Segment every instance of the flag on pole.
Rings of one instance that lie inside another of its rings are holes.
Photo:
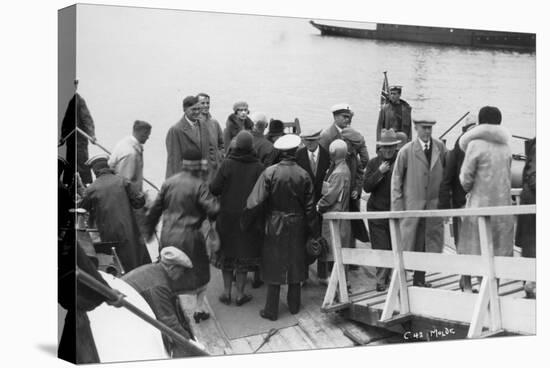
[[[382,107],[389,99],[389,85],[387,77],[387,73],[385,70],[384,75],[384,79],[381,91],[380,102],[380,106]]]

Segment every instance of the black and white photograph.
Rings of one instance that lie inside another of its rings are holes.
[[[78,4],[59,10],[59,65],[74,56],[72,69],[59,71],[58,213],[59,225],[59,357],[77,364],[319,349],[536,334],[536,34],[530,33],[175,10]]]
[[[222,365],[231,356],[281,356],[292,353],[307,365],[306,352],[348,351],[367,364],[371,350],[389,359],[412,346],[436,351],[445,341],[466,355],[470,345],[539,338],[542,309],[537,291],[537,221],[536,138],[541,120],[538,110],[541,36],[537,27],[456,22],[368,15],[345,20],[315,12],[259,12],[195,6],[115,3],[61,5],[56,11],[57,95],[57,173],[57,202],[57,248],[50,246],[56,274],[57,298],[55,339],[39,348],[73,364],[122,363],[167,360],[200,364],[218,356]]]

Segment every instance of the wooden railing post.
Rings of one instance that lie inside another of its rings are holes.
[[[390,233],[392,244],[392,250],[394,257],[394,270],[392,273],[392,277],[389,288],[385,306],[381,316],[381,321],[391,318],[395,309],[397,295],[399,296],[400,314],[404,314],[409,313],[410,309],[406,277],[406,272],[404,266],[403,253],[399,223],[399,219],[389,219]]]
[[[341,303],[345,303],[349,302],[349,297],[347,289],[347,284],[346,280],[345,267],[343,263],[340,231],[339,225],[339,221],[347,221],[345,220],[329,220],[329,227],[331,235],[331,244],[334,261],[334,264],[329,284],[329,288],[331,282],[338,283],[339,298]],[[337,277],[333,277],[334,274]]]
[[[478,337],[482,335],[483,323],[487,312],[489,312],[489,319],[490,323],[489,334],[499,332],[502,328],[502,318],[498,293],[498,284],[495,272],[492,230],[489,216],[481,216],[478,218],[481,255],[484,260],[486,267],[486,272],[483,279],[479,293],[478,299],[474,308],[474,313],[468,334],[468,338]]]

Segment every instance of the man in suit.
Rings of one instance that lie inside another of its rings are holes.
[[[414,120],[417,138],[406,144],[398,153],[394,166],[391,182],[391,211],[437,209],[440,185],[443,179],[445,163],[446,148],[443,142],[432,137],[432,130],[435,120],[426,118]],[[444,227],[442,218],[405,218],[400,221],[401,240],[404,251],[428,252],[442,253],[443,243]],[[430,284],[425,282],[425,271],[414,271],[413,286],[430,287]]]
[[[334,119],[334,123],[328,128],[322,131],[320,138],[319,143],[327,152],[332,141],[338,139],[342,139],[341,132],[342,130],[350,125],[353,113],[349,104],[345,103],[341,103],[333,106],[331,109]]]
[[[207,158],[208,164],[208,183],[212,180],[217,171],[220,166],[224,156],[224,142],[223,131],[218,121],[214,118],[212,116],[210,112],[210,104],[211,100],[208,94],[202,92],[196,95],[202,107],[201,113],[199,116],[199,124],[205,125],[209,133],[209,154]]]
[[[210,145],[210,140],[209,131],[206,125],[200,123],[200,115],[203,107],[196,96],[187,96],[183,101],[184,116],[174,125],[169,130],[166,137],[167,157],[167,162],[166,179],[183,170],[182,169],[181,162],[186,151],[195,151],[204,161],[209,157]]]
[[[308,173],[314,185],[314,203],[317,204],[322,195],[322,188],[325,175],[330,165],[330,157],[328,151],[319,145],[320,134],[320,130],[305,129],[300,135],[304,146],[296,151],[296,163]],[[321,262],[317,261],[317,274],[320,279],[327,279],[327,266],[326,262]],[[321,223],[322,219],[320,214],[318,214],[319,219],[319,223]]]

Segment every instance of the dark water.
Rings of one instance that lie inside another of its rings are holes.
[[[145,146],[145,175],[159,185],[164,177],[166,155],[164,142],[167,129],[182,116],[181,102],[184,96],[204,91],[212,95],[212,113],[223,125],[235,101],[247,100],[252,111],[260,111],[283,120],[300,119],[302,127],[326,128],[332,121],[330,106],[340,102],[350,102],[355,112],[353,126],[365,135],[369,152],[373,153],[383,71],[387,71],[390,84],[404,85],[402,97],[412,105],[414,113],[428,114],[437,120],[434,133],[438,136],[468,110],[473,118],[484,104],[498,106],[503,114],[503,123],[514,134],[530,137],[535,136],[535,55],[500,51],[329,37],[323,37],[304,19],[267,17],[80,5],[78,14],[77,49],[77,76],[80,81],[79,90],[88,103],[96,123],[96,133],[100,143],[109,148],[130,131],[134,119],[147,120],[153,124],[152,136]],[[516,139],[513,143],[515,152],[523,152],[523,142]],[[446,137],[453,142],[461,129],[456,129]]]

